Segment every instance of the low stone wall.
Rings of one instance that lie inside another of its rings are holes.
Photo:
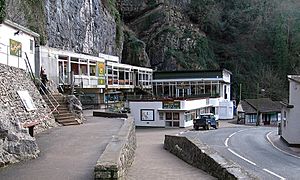
[[[111,142],[107,146],[105,150],[98,160],[94,169],[94,179],[100,180],[125,179],[128,169],[131,165],[134,159],[136,146],[136,141],[135,126],[133,118],[131,116],[124,120],[124,123],[121,128],[118,134],[112,137]]]
[[[125,113],[121,113],[105,112],[97,111],[93,111],[93,116],[101,117],[114,118],[128,118],[128,115]]]
[[[183,160],[197,168],[201,169],[205,171],[215,177],[219,179],[225,180],[242,179],[256,179],[252,177],[238,165],[230,161],[225,159],[216,152],[216,151],[204,144],[195,139],[189,137],[179,136],[166,135],[164,142],[164,148]]]

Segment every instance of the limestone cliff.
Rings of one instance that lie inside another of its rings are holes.
[[[201,31],[197,25],[192,23],[187,13],[191,2],[190,0],[177,1],[159,0],[146,0],[142,1],[132,0],[126,0],[124,1],[119,1],[119,4],[122,16],[127,25],[136,35],[136,39],[140,39],[139,43],[144,42],[146,47],[145,48],[150,61],[151,67],[161,70],[192,69],[211,69],[218,68],[217,64],[214,60],[214,55],[208,44],[208,40],[205,34]],[[123,52],[123,57],[126,56],[126,52]]]
[[[205,34],[199,30],[198,25],[191,22],[187,12],[189,11],[191,0],[86,0],[38,0],[34,2],[30,0],[15,0],[13,1],[7,1],[7,17],[12,20],[38,32],[41,36],[41,44],[45,44],[51,47],[69,50],[81,53],[85,53],[96,55],[100,52],[122,57],[123,62],[135,65],[156,68],[160,70],[195,69],[217,68],[214,57]],[[124,33],[122,29],[126,29]]]
[[[20,69],[1,64],[0,65],[0,112],[1,110],[0,119],[0,167],[10,163],[14,163],[26,159],[38,157],[39,149],[34,138],[29,135],[28,128],[24,128],[23,124],[27,121],[40,121],[41,123],[35,127],[34,132],[36,133],[57,126],[54,117],[50,114],[49,109],[36,87],[25,71]],[[17,91],[27,91],[31,97],[34,105],[36,109],[31,111],[27,111]]]
[[[98,55],[99,52],[120,56],[122,49],[122,36],[117,34],[117,25],[115,21],[116,17],[113,17],[108,10],[111,7],[105,7],[102,1],[96,0],[39,0],[35,1],[27,0],[18,0],[10,1],[6,0],[7,8],[7,18],[22,25],[26,26],[42,35],[41,43],[51,47],[63,49],[81,53],[86,53],[94,55]]]

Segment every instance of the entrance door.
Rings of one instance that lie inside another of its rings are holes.
[[[67,77],[68,79],[67,72],[67,61],[58,61],[58,66],[59,70],[58,68],[59,78],[59,84],[67,83]]]
[[[180,126],[180,122],[179,113],[177,112],[166,112],[166,116],[165,125],[167,127],[178,127]]]
[[[267,114],[263,114],[262,117],[264,125],[270,125],[271,115]]]

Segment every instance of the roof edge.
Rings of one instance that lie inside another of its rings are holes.
[[[29,29],[14,22],[7,19],[6,18],[3,22],[3,24],[5,24],[12,27],[20,30],[30,35],[38,38],[39,37],[41,36],[37,33]]]

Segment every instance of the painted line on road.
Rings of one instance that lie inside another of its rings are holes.
[[[277,177],[282,180],[283,180],[287,179],[283,177],[267,169],[263,169],[264,171]]]
[[[273,132],[275,131],[271,131],[271,132],[269,132],[266,136],[268,140],[274,148],[283,153],[293,157],[296,158],[300,159],[300,157],[298,156],[285,151],[276,146],[271,140],[269,136],[269,135]]]
[[[229,148],[228,149],[229,151],[236,156],[251,164],[255,166],[256,166],[256,163],[255,163],[240,155],[235,152]]]
[[[228,144],[229,138],[226,138],[225,142],[224,143],[227,148],[228,146]]]

